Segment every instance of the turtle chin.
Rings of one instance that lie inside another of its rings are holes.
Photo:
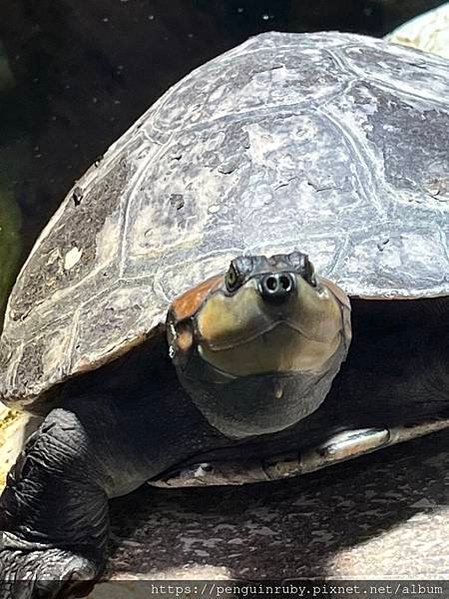
[[[233,260],[226,275],[211,278],[174,300],[167,318],[167,333],[170,351],[180,381],[194,403],[213,426],[227,436],[236,439],[278,432],[297,423],[315,411],[324,400],[347,352],[350,340],[350,304],[344,293],[329,283],[316,277],[307,256],[298,251],[288,255],[262,256],[242,256]]]
[[[192,357],[187,368],[178,371],[179,380],[196,406],[211,425],[229,438],[240,439],[278,432],[296,424],[319,408],[329,392],[332,382],[338,371],[346,353],[343,344],[329,360],[321,373],[281,372],[264,373],[246,376],[232,377],[213,368],[198,356]]]

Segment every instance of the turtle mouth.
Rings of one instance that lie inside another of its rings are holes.
[[[262,273],[250,279],[233,295],[219,290],[210,297],[196,316],[197,350],[202,359],[215,368],[234,376],[243,376],[268,372],[318,372],[336,350],[341,340],[341,314],[338,306],[325,286],[313,287],[299,275],[292,273]]]
[[[198,343],[198,355],[212,367],[231,376],[238,377],[267,373],[318,372],[335,352],[341,341],[340,335],[336,334],[333,339],[325,343],[308,338],[284,321],[276,322],[270,329],[254,335],[251,339],[242,339],[231,345],[213,349],[202,343]]]

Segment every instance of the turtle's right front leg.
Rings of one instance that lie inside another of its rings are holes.
[[[9,474],[6,487],[0,499],[0,527],[2,534],[0,549],[0,599],[52,599],[80,593],[86,594],[103,570],[109,533],[108,502],[107,496],[108,476],[98,455],[94,437],[85,427],[75,412],[59,408],[51,412],[40,427],[29,439],[24,450]],[[102,439],[102,456],[106,448]]]

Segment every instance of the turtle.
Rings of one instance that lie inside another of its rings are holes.
[[[108,498],[126,494],[146,483],[164,487],[267,481],[293,476],[449,426],[448,407],[449,280],[448,275],[449,195],[449,63],[441,58],[365,36],[334,32],[296,33],[267,32],[254,37],[194,70],[171,88],[77,181],[36,242],[10,294],[0,346],[0,395],[4,403],[44,417],[11,470],[0,503],[2,597],[59,597],[86,592],[104,571],[109,531]]]

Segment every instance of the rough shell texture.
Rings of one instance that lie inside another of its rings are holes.
[[[404,297],[443,295],[448,292],[449,174],[449,63],[442,59],[358,35],[331,33],[302,34],[264,33],[197,69],[168,91],[77,183],[42,234],[16,283],[10,301],[0,348],[0,395],[9,400],[32,400],[57,382],[107,361],[147,335],[163,319],[169,302],[175,295],[226,267],[229,260],[239,254],[290,252],[296,248],[308,252],[318,271],[354,295]]]

